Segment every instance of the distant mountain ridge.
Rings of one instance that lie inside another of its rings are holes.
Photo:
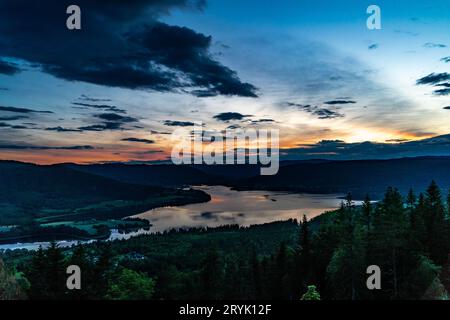
[[[380,198],[388,186],[396,187],[404,194],[411,188],[418,192],[424,191],[431,181],[435,180],[441,188],[448,190],[450,186],[450,157],[420,157],[416,158],[405,158],[385,160],[365,160],[331,161],[312,163],[305,163],[299,162],[280,167],[278,174],[273,176],[257,176],[247,179],[242,179],[232,185],[239,189],[257,189],[280,190],[311,193],[345,193],[350,192],[356,197],[361,198],[368,194],[375,198]]]
[[[209,184],[220,184],[229,186],[239,189],[253,189],[280,190],[310,193],[341,193],[352,192],[355,197],[361,198],[367,193],[375,197],[380,197],[387,186],[394,186],[399,188],[401,192],[405,193],[411,188],[422,192],[433,179],[444,189],[450,188],[450,157],[444,156],[431,156],[429,157],[403,158],[384,160],[323,160],[319,159],[282,161],[277,175],[271,176],[259,176],[259,165],[185,165],[181,166],[171,165],[152,165],[106,164],[86,165],[64,164],[72,169],[99,175],[124,182],[157,186],[167,186],[178,187],[190,185]],[[430,139],[430,143],[439,143],[442,137]]]
[[[190,166],[178,166],[170,164],[147,165],[145,164],[125,164],[115,163],[113,164],[99,164],[87,165],[67,164],[57,165],[81,172],[98,175],[119,181],[129,183],[152,186],[179,187],[188,185],[209,184],[218,183],[217,177],[212,174],[207,173]]]

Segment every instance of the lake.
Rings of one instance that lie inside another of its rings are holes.
[[[191,204],[186,206],[157,208],[134,216],[143,219],[148,219],[152,225],[152,232],[162,231],[173,228],[194,227],[202,227],[206,226],[213,227],[228,224],[237,224],[245,226],[293,218],[300,220],[304,214],[310,219],[327,211],[336,209],[340,206],[342,194],[315,195],[311,194],[298,194],[282,192],[256,191],[236,191],[224,186],[196,186],[195,189],[202,190],[211,195],[211,201],[206,203]]]
[[[224,186],[195,186],[194,189],[202,190],[210,194],[212,200],[208,202],[175,207],[166,207],[154,209],[137,215],[131,216],[149,220],[152,225],[149,232],[142,230],[121,235],[117,230],[112,230],[111,237],[107,240],[125,239],[142,234],[160,232],[173,228],[196,227],[214,227],[227,224],[238,224],[244,226],[294,218],[300,220],[304,214],[310,219],[327,211],[337,209],[341,202],[342,194],[332,194],[322,195],[264,191],[236,191]],[[0,245],[0,249],[21,249],[36,250],[39,246],[47,247],[49,242],[34,242],[32,243],[21,243]],[[71,246],[80,242],[80,241],[59,241],[58,244],[63,247]],[[83,243],[88,243],[93,241],[81,241]]]

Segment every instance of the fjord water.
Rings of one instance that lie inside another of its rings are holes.
[[[311,194],[298,194],[281,192],[259,191],[236,191],[224,186],[198,186],[194,189],[202,190],[211,195],[211,201],[206,203],[200,203],[177,207],[168,207],[158,208],[133,216],[143,219],[148,219],[152,225],[151,232],[160,232],[172,228],[195,227],[212,227],[229,224],[236,224],[244,226],[294,218],[300,220],[304,214],[310,219],[327,211],[337,209],[342,201],[340,197],[344,195],[338,194],[317,195]]]
[[[203,190],[211,195],[211,201],[204,203],[199,203],[176,207],[168,207],[158,208],[133,216],[143,219],[148,219],[152,225],[149,231],[142,230],[126,234],[121,234],[116,230],[112,230],[111,237],[107,240],[125,239],[142,234],[160,232],[174,228],[197,227],[212,227],[229,224],[236,224],[244,226],[294,218],[300,220],[304,214],[310,219],[327,211],[337,209],[341,202],[342,194],[329,194],[325,195],[315,194],[299,194],[282,192],[260,191],[236,191],[224,186],[197,186],[193,189]],[[37,250],[39,246],[47,247],[49,242],[34,242],[32,243],[21,243],[0,245],[0,249],[20,249]],[[58,241],[59,246],[65,247],[80,243],[85,243],[93,241]]]

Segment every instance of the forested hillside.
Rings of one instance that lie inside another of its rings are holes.
[[[31,256],[26,251],[7,252],[3,254],[7,264],[24,273],[30,284],[26,291],[29,298],[67,299],[71,298],[138,299],[297,299],[306,298],[343,299],[446,299],[448,286],[448,254],[450,249],[449,196],[433,182],[424,193],[416,194],[412,191],[403,195],[390,186],[381,201],[375,204],[367,198],[362,206],[355,208],[350,194],[339,209],[309,221],[304,220],[299,224],[293,220],[245,228],[230,226],[212,229],[181,230],[137,237],[129,240],[95,244],[63,250],[53,246],[47,250],[40,250]],[[69,292],[65,287],[65,266],[76,263],[83,271],[83,290]],[[367,275],[366,270],[369,265],[378,265],[382,273],[382,290],[368,290],[366,285]]]
[[[210,197],[204,192],[196,190],[184,190],[153,186],[148,186],[126,183],[96,175],[82,172],[61,166],[42,166],[24,163],[7,161],[0,161],[0,242],[7,243],[26,240],[77,239],[108,237],[109,231],[107,224],[100,225],[97,221],[103,221],[130,216],[153,208],[170,205],[180,205],[198,202],[209,201]],[[86,227],[95,231],[86,233]],[[88,227],[86,220],[93,225]]]

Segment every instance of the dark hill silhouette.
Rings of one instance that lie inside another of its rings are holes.
[[[330,161],[314,163],[300,162],[280,167],[278,174],[273,176],[257,176],[237,181],[231,184],[239,189],[263,189],[318,193],[341,193],[352,192],[355,197],[362,198],[367,192],[374,197],[380,197],[387,186],[397,186],[401,192],[405,193],[411,188],[417,191],[425,190],[433,179],[443,188],[449,189],[450,185],[450,157],[422,157],[418,158],[408,158],[385,160]]]
[[[182,166],[168,165],[139,165],[117,164],[91,165],[64,165],[74,169],[100,175],[121,181],[139,184],[161,186],[180,186],[204,184],[219,184],[226,185],[240,189],[255,189],[278,190],[313,193],[341,193],[352,192],[354,196],[359,198],[364,197],[367,192],[373,197],[380,197],[389,185],[398,187],[404,194],[411,188],[418,191],[426,188],[431,180],[435,180],[444,188],[450,188],[450,157],[419,157],[384,160],[352,160],[346,161],[334,160],[302,160],[281,162],[278,174],[273,176],[259,176],[259,165],[186,165]]]
[[[88,165],[64,164],[60,166],[82,172],[94,174],[124,182],[152,186],[179,187],[189,185],[210,184],[221,181],[213,175],[190,166],[177,166],[170,164],[147,165],[145,164],[127,164],[115,163],[113,164],[100,164]]]
[[[209,196],[200,191],[185,190],[186,191],[154,186],[146,186],[122,182],[97,175],[78,171],[62,165],[55,165],[45,166],[9,161],[0,161],[0,224],[11,223],[17,220],[22,222],[22,218],[32,219],[55,214],[55,210],[62,210],[68,214],[87,206],[94,206],[104,202],[123,201],[110,209],[108,207],[100,209],[95,207],[86,211],[84,218],[89,218],[88,216],[91,212],[100,215],[100,211],[107,215],[114,210],[114,215],[119,217],[133,214],[134,208],[144,211],[157,206],[182,204],[208,200]]]

